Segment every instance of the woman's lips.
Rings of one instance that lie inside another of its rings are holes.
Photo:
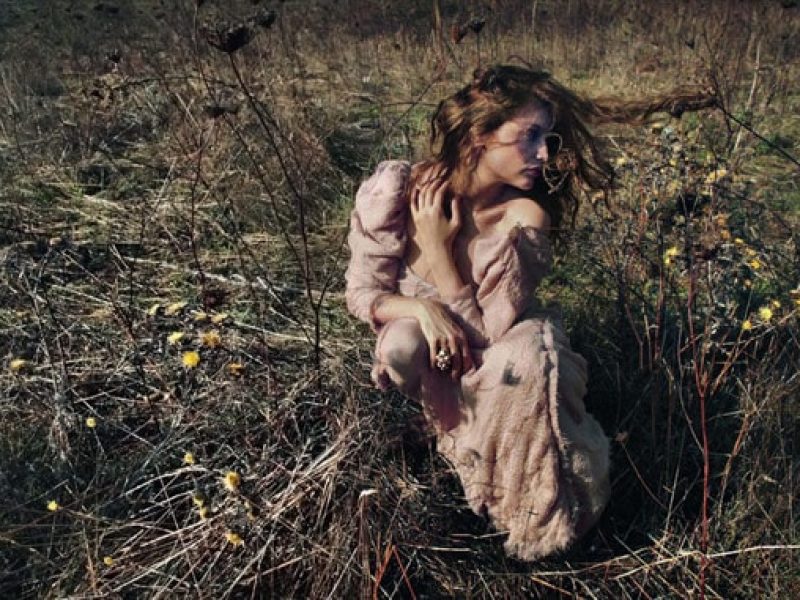
[[[530,167],[532,168],[527,168],[523,170],[524,173],[533,175],[537,175],[541,174],[541,169],[538,167]]]

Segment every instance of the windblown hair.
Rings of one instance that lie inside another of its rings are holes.
[[[549,214],[554,237],[559,238],[564,214],[569,213],[573,227],[579,204],[579,194],[601,191],[606,199],[613,184],[614,173],[602,144],[588,127],[608,123],[642,123],[652,112],[667,111],[678,117],[682,112],[714,105],[715,99],[707,92],[679,90],[660,98],[643,101],[622,101],[618,99],[587,99],[562,86],[546,72],[513,65],[496,65],[484,70],[475,70],[473,81],[440,102],[431,120],[430,148],[432,157],[420,166],[443,165],[453,194],[468,189],[478,158],[474,152],[475,140],[497,129],[519,110],[533,101],[537,101],[550,111],[554,121],[552,131],[560,136],[562,144],[545,166],[543,175],[526,194],[537,200]]]

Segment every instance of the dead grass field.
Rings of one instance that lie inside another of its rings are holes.
[[[576,0],[439,2],[442,35],[436,35],[433,1],[119,2],[0,0],[0,598],[264,597],[363,598],[676,597],[752,598],[798,596],[798,472],[800,137],[800,11],[797,2]],[[612,440],[613,500],[598,526],[568,553],[528,565],[503,555],[501,535],[468,510],[459,483],[423,428],[419,407],[396,393],[378,394],[369,381],[373,336],[347,313],[342,298],[347,220],[356,187],[380,159],[424,157],[428,119],[438,100],[467,80],[477,65],[519,59],[546,69],[584,94],[641,97],[685,84],[712,85],[724,108],[655,119],[646,126],[602,130],[620,179],[610,205],[587,198],[540,294],[562,306],[573,345],[590,363],[588,406]],[[450,32],[477,19],[486,24],[456,44]]]

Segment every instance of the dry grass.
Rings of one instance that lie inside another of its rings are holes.
[[[493,2],[496,11],[442,1],[444,28],[486,17],[482,33],[442,47],[431,32],[430,2],[365,2],[283,2],[268,29],[251,22],[255,38],[231,56],[209,47],[197,29],[205,22],[218,45],[227,28],[264,9],[249,3],[182,2],[167,12],[155,2],[118,3],[48,2],[0,6],[0,518],[0,594],[4,597],[561,597],[791,597],[800,592],[797,574],[798,309],[798,166],[785,157],[799,155],[797,8],[741,2],[676,3],[586,2]],[[419,409],[398,394],[378,394],[367,380],[373,336],[346,313],[342,301],[347,216],[355,187],[380,158],[422,156],[428,116],[439,97],[467,79],[477,62],[501,61],[515,53],[589,94],[642,95],[691,81],[714,81],[730,114],[757,132],[755,136],[717,110],[644,127],[604,131],[621,179],[611,206],[587,202],[541,294],[562,304],[575,347],[591,362],[589,405],[613,440],[613,501],[599,525],[566,555],[527,565],[504,557],[501,536],[468,510],[457,480],[426,435]],[[185,351],[200,353],[197,367],[183,365]],[[239,474],[239,485],[224,486],[229,471]]]

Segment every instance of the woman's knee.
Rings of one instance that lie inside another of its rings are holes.
[[[416,319],[410,318],[396,319],[385,326],[390,329],[384,333],[378,348],[378,359],[392,371],[398,385],[415,385],[422,370],[428,366],[429,358],[428,345]]]

